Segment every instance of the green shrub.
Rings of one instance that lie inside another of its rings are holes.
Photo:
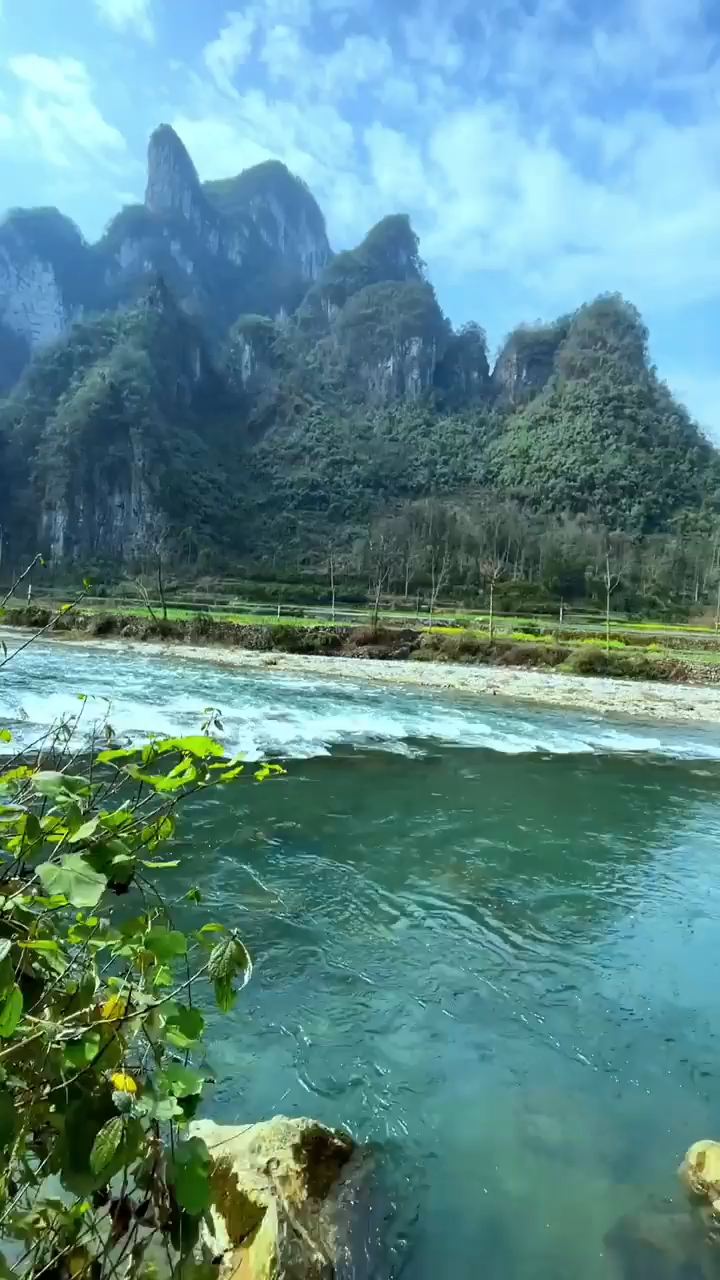
[[[182,795],[236,782],[244,768],[207,735],[153,741],[142,748],[105,748],[87,765],[64,754],[81,712],[45,741],[39,755],[0,762],[0,789],[6,811],[0,831],[0,876],[5,882],[0,962],[0,1030],[3,1062],[0,1077],[0,1189],[4,1246],[23,1266],[15,1272],[2,1257],[2,1275],[109,1280],[118,1275],[118,1260],[127,1253],[127,1275],[153,1275],[152,1254],[166,1258],[173,1275],[196,1274],[190,1259],[204,1218],[215,1200],[209,1152],[202,1139],[187,1134],[210,1078],[204,1048],[203,985],[226,1014],[252,973],[249,954],[236,931],[212,920],[184,934],[173,918],[176,903],[163,901],[162,870],[178,866],[174,811]],[[253,772],[259,782],[281,769],[263,765]],[[199,904],[201,892],[193,887],[185,898]],[[172,842],[172,860],[162,860],[166,843]]]
[[[596,645],[591,647],[581,647],[572,652],[568,661],[568,668],[576,674],[585,675],[605,676],[610,674],[611,657]]]
[[[537,667],[553,667],[558,666],[565,662],[571,650],[559,646],[531,644],[516,644],[505,650],[498,657],[499,665],[510,666]]]

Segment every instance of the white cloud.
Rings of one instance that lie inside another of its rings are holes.
[[[457,72],[465,60],[465,52],[455,29],[454,22],[457,5],[445,3],[440,0],[418,0],[413,15],[402,20],[401,24],[408,56],[411,60],[432,65],[447,73]]]
[[[272,26],[267,32],[260,56],[267,69],[268,73],[273,80],[292,79],[296,76],[308,57],[307,51],[296,29],[284,23],[279,23]]]
[[[11,57],[7,65],[21,86],[17,118],[18,133],[23,133],[38,146],[45,160],[52,166],[70,167],[79,153],[96,160],[110,161],[126,151],[126,143],[122,134],[102,116],[93,99],[93,85],[85,65],[76,59],[63,57],[52,59],[34,54]]]
[[[99,17],[114,29],[118,31],[132,31],[143,39],[150,42],[154,40],[155,32],[151,12],[152,0],[94,0]]]
[[[284,23],[271,26],[266,33],[260,57],[273,81],[292,81],[294,98],[316,97],[332,103],[351,96],[364,86],[383,83],[393,70],[393,55],[389,42],[383,37],[377,38],[366,35],[353,35],[348,37],[332,52],[315,53],[302,38],[297,28]]]
[[[426,205],[433,200],[433,193],[427,190],[427,173],[420,150],[409,143],[402,133],[376,122],[364,132],[364,140],[369,159],[371,180],[378,194],[380,202],[386,202],[389,211],[405,211]]]
[[[215,39],[207,45],[203,51],[204,62],[218,87],[233,95],[235,91],[232,84],[232,76],[249,57],[257,24],[257,18],[253,8],[245,12],[233,11],[226,13],[224,25]]]

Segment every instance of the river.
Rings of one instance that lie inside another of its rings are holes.
[[[720,1134],[720,946],[720,739],[705,728],[653,726],[366,684],[360,674],[346,680],[229,670],[209,662],[61,643],[34,645],[0,676],[0,718],[29,743],[56,717],[83,709],[79,735],[101,714],[122,735],[197,729],[207,706],[220,708],[228,748],[254,759],[282,757],[288,775],[270,783],[241,785],[188,803],[181,829],[182,874],[173,872],[172,892],[196,881],[206,896],[200,912],[240,928],[257,961],[254,977],[232,1017],[212,1019],[208,1055],[217,1081],[209,1108],[220,1121],[249,1120],[279,1112],[314,1115],[378,1146],[384,1174],[384,1223],[390,1246],[382,1275],[461,1280],[608,1280],[619,1275],[605,1239],[621,1216],[672,1196],[681,1205],[674,1168],[692,1140]]]

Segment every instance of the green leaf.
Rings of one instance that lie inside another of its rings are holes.
[[[195,1068],[185,1066],[180,1063],[173,1062],[168,1064],[159,1074],[157,1078],[157,1084],[160,1092],[166,1092],[172,1096],[179,1098],[199,1097],[202,1092],[205,1077]]]
[[[7,1039],[13,1035],[21,1019],[23,1011],[23,996],[19,987],[16,983],[4,999],[0,1008],[0,1038]]]
[[[134,780],[144,783],[157,793],[170,793],[175,792],[189,785],[197,780],[197,770],[191,764],[189,769],[178,775],[153,775],[145,773],[139,766],[129,766],[127,772]]]
[[[212,1196],[210,1178],[212,1163],[210,1154],[204,1141],[196,1136],[176,1145],[173,1159],[171,1177],[174,1184],[176,1197],[181,1207],[191,1214],[196,1216],[205,1212],[210,1207]]]
[[[90,788],[86,778],[81,775],[69,775],[54,771],[38,771],[33,776],[33,786],[37,793],[52,799],[70,796],[85,795],[89,794]]]
[[[265,763],[254,773],[255,781],[262,782],[271,776],[284,775],[286,771],[279,765]]]
[[[162,755],[174,752],[179,752],[191,755],[198,759],[221,758],[226,754],[222,745],[210,737],[197,735],[180,738],[174,738],[157,741],[152,743],[152,752],[157,755]]]
[[[172,869],[176,868],[180,865],[179,860],[161,861],[142,860],[141,865],[148,869]]]
[[[150,930],[145,939],[145,947],[150,951],[162,962],[185,956],[187,952],[187,940],[184,934],[178,931],[170,930],[160,926],[156,926]]]
[[[238,778],[244,771],[245,767],[244,765],[240,765],[221,774],[219,778],[219,782],[224,784],[232,781]]]
[[[138,1112],[160,1122],[165,1122],[182,1117],[184,1113],[176,1098],[172,1097],[164,1098],[154,1098],[149,1094],[145,1094],[136,1104]]]
[[[74,844],[81,843],[87,841],[96,831],[100,821],[99,817],[97,816],[79,826],[71,837],[69,843]]]
[[[203,1034],[205,1023],[202,1013],[198,1009],[182,1006],[178,1006],[166,1017],[166,1037],[169,1043],[176,1047],[184,1050],[192,1047],[200,1040]]]
[[[166,988],[172,986],[173,982],[171,970],[167,965],[158,965],[153,974],[153,987],[158,988]]]
[[[99,1131],[93,1143],[90,1154],[90,1167],[92,1172],[97,1175],[110,1166],[123,1140],[125,1123],[123,1116],[116,1116],[107,1122]]]
[[[58,863],[45,863],[38,866],[37,873],[45,891],[49,894],[63,893],[71,905],[78,908],[95,908],[106,889],[107,882],[106,877],[93,869],[80,854],[68,854]]]
[[[64,1049],[63,1056],[64,1062],[70,1073],[82,1070],[96,1059],[100,1051],[102,1042],[100,1032],[92,1031],[79,1040],[68,1043]]]
[[[111,749],[105,750],[99,753],[96,758],[96,762],[100,764],[111,763],[117,761],[137,758],[140,754],[140,748],[132,748],[128,749]]]
[[[168,840],[173,836],[175,829],[175,819],[169,815],[161,815],[156,821],[143,828],[141,835],[141,844],[151,851],[155,851],[160,844]]]
[[[33,777],[35,771],[31,766],[25,765],[21,765],[16,768],[5,773],[0,778],[0,786],[8,786],[14,782],[23,781]]]
[[[11,1268],[8,1264],[4,1254],[0,1253],[0,1280],[18,1280],[18,1272]]]
[[[226,1013],[230,1011],[234,1005],[237,994],[233,984],[235,977],[242,977],[244,986],[249,980],[252,970],[252,964],[248,951],[234,932],[215,945],[210,954],[208,965],[208,975],[213,982],[217,1004],[221,1011]]]
[[[11,946],[11,940],[7,938],[2,938],[0,941],[0,964],[8,956]]]
[[[0,742],[7,743],[12,742],[12,734],[10,730],[2,728],[4,729],[0,729]]]

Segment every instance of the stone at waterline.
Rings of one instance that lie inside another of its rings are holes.
[[[699,1205],[700,1213],[708,1235],[714,1240],[720,1257],[720,1142],[712,1140],[700,1140],[690,1147],[678,1171],[681,1181]]]
[[[265,1123],[243,1126],[219,1125],[207,1119],[192,1124],[192,1134],[204,1139],[213,1160],[212,1182],[215,1203],[211,1212],[213,1229],[202,1241],[207,1253],[217,1262],[218,1274],[240,1280],[328,1280],[335,1272],[338,1259],[338,1209],[343,1174],[356,1147],[349,1136],[308,1119],[292,1119],[279,1116]]]
[[[713,1201],[720,1197],[720,1142],[712,1140],[702,1140],[695,1143],[689,1148],[679,1169],[679,1175],[684,1184],[691,1193]]]

